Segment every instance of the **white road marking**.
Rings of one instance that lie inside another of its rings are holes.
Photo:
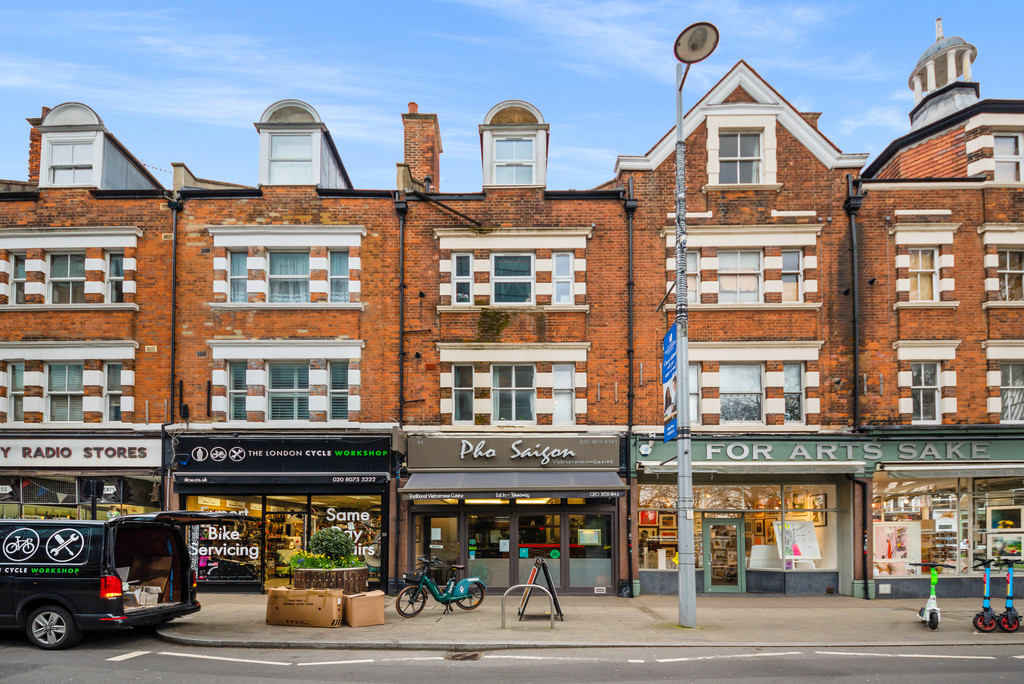
[[[1019,655],[1015,656],[1011,656],[1012,658],[1017,659],[1024,659],[1024,655]]]
[[[330,665],[353,664],[372,663],[376,661],[373,659],[360,659],[356,660],[348,660],[326,661],[319,662],[297,663],[297,666],[317,666]]]
[[[645,663],[645,660],[639,659],[630,659],[626,662],[633,663]]]
[[[107,661],[116,662],[124,661],[133,658],[151,653],[151,651],[135,651],[112,657],[107,659]]]
[[[690,661],[696,661],[722,659],[765,657],[785,656],[798,655],[802,652],[780,652],[778,653],[759,653],[712,656],[687,657],[681,658],[655,659],[657,663],[668,663]]]
[[[406,657],[386,658],[380,659],[384,662],[420,661],[439,660],[444,660],[444,656],[431,656],[429,657]]]
[[[159,655],[198,659],[210,660],[267,665],[289,666],[293,663],[276,661],[266,661],[250,659],[244,659],[216,656],[171,652],[160,652]]]
[[[560,656],[532,656],[510,655],[484,655],[483,658],[488,659],[502,659],[525,660],[544,660],[567,661],[590,661],[595,662],[599,660],[598,658],[558,657]]]
[[[892,654],[882,653],[860,652],[820,651],[816,651],[816,654],[829,655],[868,656],[882,657],[905,658],[923,658],[946,659],[987,659],[991,660],[998,659],[994,656],[945,655],[937,654]]]

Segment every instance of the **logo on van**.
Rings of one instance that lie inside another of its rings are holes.
[[[67,563],[76,559],[85,549],[85,539],[83,534],[77,530],[70,528],[64,528],[53,533],[46,542],[46,553],[54,561],[60,563]]]
[[[35,552],[39,545],[39,539],[38,535],[34,530],[27,528],[18,528],[9,534],[5,539],[3,543],[3,550],[4,556],[13,562],[23,562],[29,559]]]

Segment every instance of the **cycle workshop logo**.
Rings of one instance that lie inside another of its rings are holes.
[[[39,536],[34,530],[27,528],[19,528],[10,533],[5,539],[3,543],[3,552],[5,557],[12,562],[19,563],[24,562],[31,558],[39,546]]]
[[[2,544],[2,553],[6,562],[18,564],[31,563],[35,565],[56,565],[63,566],[84,564],[87,558],[87,532],[73,528],[62,528],[51,532],[43,530],[44,541],[36,530],[24,527],[13,530],[5,537]]]

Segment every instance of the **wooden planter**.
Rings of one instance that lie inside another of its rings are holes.
[[[294,569],[292,584],[295,589],[339,589],[348,594],[366,592],[368,587],[368,567],[333,569],[328,570],[320,569]]]

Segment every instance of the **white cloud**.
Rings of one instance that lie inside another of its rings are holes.
[[[879,106],[875,105],[861,110],[856,110],[856,114],[840,119],[840,125],[846,135],[863,128],[878,128],[900,134],[906,132],[908,125],[907,112],[892,106]]]

